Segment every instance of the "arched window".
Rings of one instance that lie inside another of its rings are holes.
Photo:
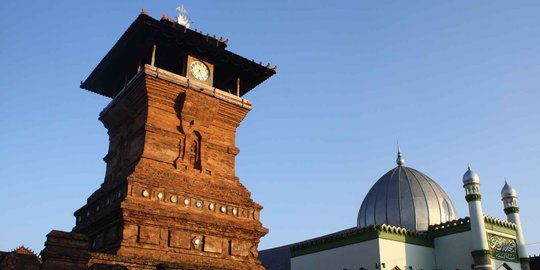
[[[202,169],[201,162],[201,144],[202,138],[199,132],[195,131],[192,136],[191,139],[189,150],[189,162],[193,167],[195,169],[200,170]]]

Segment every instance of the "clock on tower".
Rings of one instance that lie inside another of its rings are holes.
[[[213,65],[206,61],[196,58],[192,56],[188,56],[188,60],[187,65],[188,67],[187,78],[194,79],[211,86],[213,81]]]

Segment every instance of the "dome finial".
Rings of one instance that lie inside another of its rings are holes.
[[[398,142],[397,148],[398,146],[398,150],[396,162],[398,166],[402,166],[405,162],[405,161],[402,155],[399,144]]]
[[[471,167],[469,162],[468,167],[468,168],[463,177],[463,182],[465,185],[470,184],[479,184],[480,181],[477,173],[471,170]]]

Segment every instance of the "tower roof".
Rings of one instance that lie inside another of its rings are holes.
[[[501,197],[504,198],[513,197],[517,197],[517,192],[512,186],[508,184],[506,180],[505,179],[505,184],[502,189],[501,192]]]
[[[86,80],[81,83],[81,88],[112,98],[119,92],[130,76],[135,74],[140,66],[150,61],[153,45],[156,45],[156,56],[167,54],[168,58],[175,54],[186,53],[200,57],[215,64],[214,87],[223,90],[230,90],[237,89],[237,77],[241,78],[239,95],[242,96],[261,83],[276,73],[276,68],[271,68],[269,64],[265,66],[226,50],[228,40],[218,39],[214,36],[206,35],[169,20],[165,15],[161,20],[154,19],[143,12],[136,19],[92,72]],[[175,73],[174,68],[181,65],[181,59],[168,59],[170,63],[166,63],[165,67],[157,66]]]
[[[463,177],[463,183],[464,185],[471,184],[478,184],[480,183],[480,179],[477,173],[471,170],[471,168],[469,164],[468,168]]]
[[[401,227],[414,231],[426,231],[429,225],[443,223],[457,218],[454,205],[443,189],[433,180],[421,172],[409,167],[404,166],[400,161],[401,154],[399,151],[398,158],[398,166],[389,171],[380,178],[372,187],[364,199],[358,214],[357,225],[360,228],[377,224],[384,224]]]

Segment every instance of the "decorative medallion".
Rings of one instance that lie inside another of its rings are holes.
[[[202,242],[202,240],[200,238],[196,237],[194,238],[193,238],[192,242],[195,246],[199,246]]]
[[[208,207],[209,209],[209,210],[213,211],[215,208],[215,204],[214,203],[210,203]]]
[[[147,198],[151,195],[150,194],[148,190],[143,190],[142,192],[142,196],[146,198]]]
[[[488,243],[491,253],[494,258],[513,261],[517,261],[518,260],[516,240],[498,235],[488,233]]]
[[[157,197],[160,201],[161,200],[165,197],[164,196],[163,192],[159,192],[157,195]]]
[[[238,213],[238,212],[237,208],[233,208],[232,213],[234,214],[232,215],[237,215]]]
[[[184,201],[184,205],[186,205],[186,206],[190,205],[190,199],[189,198],[185,198]]]
[[[172,197],[171,195],[170,201],[173,203],[177,203],[178,199],[179,198],[175,195],[173,195]]]
[[[196,203],[196,207],[199,208],[201,208],[203,206],[203,202],[201,201],[197,201]]]
[[[220,210],[222,213],[226,213],[227,211],[227,210],[226,206],[222,206],[221,205]]]

